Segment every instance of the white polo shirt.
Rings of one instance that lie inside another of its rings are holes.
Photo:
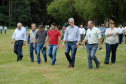
[[[118,30],[118,34],[123,34],[123,32],[124,28],[122,27],[121,29],[119,26]]]
[[[83,28],[79,28],[80,34],[85,34],[85,29]]]

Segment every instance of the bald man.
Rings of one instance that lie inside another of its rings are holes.
[[[97,28],[95,27],[93,21],[89,21],[88,24],[89,30],[88,28],[87,33],[84,40],[83,39],[82,46],[83,46],[86,41],[88,43],[86,49],[87,49],[87,53],[88,61],[89,69],[92,69],[93,68],[92,63],[92,61],[93,59],[96,64],[96,68],[99,68],[100,64],[100,63],[95,55],[96,53],[96,51],[98,47],[98,42],[99,44],[99,50],[103,49],[102,48],[102,44],[101,46],[102,42],[101,37],[101,31]]]
[[[17,27],[14,32],[12,38],[11,44],[13,44],[13,40],[15,40],[14,48],[14,52],[17,56],[17,61],[21,61],[23,56],[21,53],[23,44],[25,47],[26,37],[26,33],[24,29],[22,29],[22,25],[23,24],[19,23],[18,22]]]

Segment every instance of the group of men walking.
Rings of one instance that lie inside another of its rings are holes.
[[[6,34],[7,30],[6,24],[3,28],[2,24],[0,27],[0,31],[1,35],[4,29],[4,34]]]
[[[69,18],[68,21],[70,25],[71,26],[68,26],[64,32],[62,39],[63,39],[62,47],[64,48],[65,46],[65,54],[68,61],[68,66],[69,68],[73,68],[75,64],[75,60],[77,48],[79,45],[80,43],[83,47],[85,42],[86,43],[87,41],[87,48],[86,46],[87,52],[88,63],[89,69],[91,69],[93,68],[92,61],[93,59],[96,64],[96,68],[99,68],[100,64],[99,60],[97,59],[96,55],[95,55],[98,48],[98,46],[100,51],[102,48],[102,44],[104,41],[105,30],[104,25],[99,29],[95,27],[93,21],[88,21],[88,28],[89,28],[86,33],[86,36],[85,33],[85,29],[84,31],[82,24],[79,29],[75,24],[74,26],[74,20],[73,18]],[[37,55],[37,63],[40,64],[41,62],[40,55],[40,51],[42,52],[44,59],[45,63],[47,63],[47,59],[46,50],[47,42],[49,42],[48,49],[48,54],[52,61],[51,65],[55,65],[56,59],[57,61],[56,56],[57,50],[59,47],[61,39],[61,37],[60,33],[56,27],[56,23],[52,23],[51,26],[51,30],[48,31],[48,32],[45,30],[43,30],[43,26],[41,25],[38,26],[38,29],[36,29],[36,24],[32,23],[34,24],[31,24],[32,29],[29,34],[28,37],[28,41],[27,46],[29,46],[31,62],[34,62],[34,59],[33,50],[35,50],[35,52]],[[14,32],[12,38],[12,42],[10,43],[13,43],[13,39],[15,40],[14,49],[15,54],[17,54],[17,61],[23,60],[22,59],[23,55],[22,54],[22,46],[25,45],[26,39],[26,30],[23,28],[21,23],[19,23],[18,22],[17,27]],[[119,33],[115,34],[116,35]],[[115,57],[114,60],[116,59]],[[85,37],[83,36],[85,35]],[[81,39],[81,43],[80,41]],[[70,53],[71,51],[71,55]],[[114,54],[113,56],[115,56]]]

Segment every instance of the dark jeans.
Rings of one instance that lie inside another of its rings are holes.
[[[41,64],[39,63],[41,63],[40,55],[40,51],[41,49],[44,59],[44,61],[47,62],[47,59],[46,50],[43,51],[43,46],[45,45],[41,45],[37,44],[37,63]]]
[[[2,33],[2,28],[1,30],[1,35]]]
[[[93,59],[96,64],[97,65],[100,63],[95,55],[98,47],[98,44],[87,44],[86,50],[87,48],[87,53],[88,63],[89,69],[93,68],[92,63],[92,61]]]
[[[30,43],[30,48],[29,46],[30,54],[31,62],[34,62],[34,58],[33,51],[35,49],[35,53],[37,54],[37,44],[35,44],[35,48],[34,48],[33,47],[34,43]]]
[[[56,58],[57,46],[58,45],[53,45],[49,44],[48,50],[48,54],[49,56],[52,60],[52,61],[51,65],[55,65]]]
[[[15,41],[14,48],[14,52],[17,56],[17,60],[18,62],[20,58],[21,60],[23,56],[21,53],[22,48],[23,44],[23,41],[21,40],[19,41]]]
[[[123,43],[122,42],[123,34],[118,34],[119,40],[119,44]]]
[[[106,44],[106,53],[105,62],[108,63],[109,63],[110,53],[112,50],[111,62],[114,63],[115,63],[116,59],[116,51],[118,46],[118,42],[117,44],[111,44],[111,45],[107,43]]]
[[[70,66],[74,67],[74,65],[76,53],[77,50],[76,45],[77,42],[71,42],[73,43],[67,42],[65,48],[65,54],[67,58],[67,59],[71,65]],[[70,56],[69,52],[70,54],[70,49],[71,51],[71,58]]]

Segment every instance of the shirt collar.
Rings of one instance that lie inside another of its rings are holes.
[[[74,25],[72,28],[74,28],[76,26]],[[69,28],[71,28],[70,25]]]
[[[32,30],[34,32],[37,30],[35,29],[34,31]]]
[[[88,28],[91,30],[93,30],[95,26],[93,27],[91,28],[93,29]]]

